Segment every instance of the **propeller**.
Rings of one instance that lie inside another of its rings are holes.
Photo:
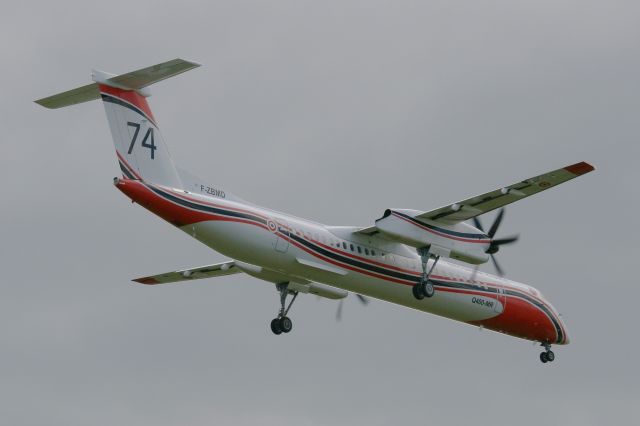
[[[511,236],[503,238],[494,238],[504,217],[505,209],[501,208],[497,215],[487,234],[487,235],[491,241],[489,246],[485,253],[489,254],[493,264],[499,276],[504,276],[503,268],[501,268],[494,255],[500,250],[500,246],[514,243],[520,239],[518,235]],[[473,220],[475,227],[484,232],[485,232],[479,217],[474,217]],[[474,275],[475,277],[475,270]]]
[[[339,301],[339,303],[336,314],[336,320],[339,321],[341,320],[344,298]],[[357,298],[363,306],[364,306],[368,305],[369,301],[370,300],[360,294],[354,293]]]

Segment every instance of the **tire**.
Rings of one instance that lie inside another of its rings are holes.
[[[288,317],[284,317],[279,320],[279,326],[280,330],[284,333],[289,333],[292,329],[292,322]]]
[[[278,318],[272,320],[270,325],[271,327],[271,331],[276,335],[280,335],[282,332],[283,331],[280,326],[280,322]]]
[[[423,287],[423,292],[426,297],[429,298],[433,297],[435,293],[435,289],[432,282],[431,281],[427,281]]]
[[[418,300],[420,300],[424,299],[424,295],[422,291],[421,284],[415,284],[412,288],[412,292],[414,297]]]
[[[540,352],[540,359],[542,363],[547,363],[549,361],[547,357],[547,353],[546,352],[542,352],[541,354]]]
[[[548,362],[553,362],[555,358],[555,354],[550,350],[546,352],[546,357]]]

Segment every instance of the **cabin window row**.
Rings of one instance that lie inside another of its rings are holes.
[[[296,235],[305,237],[316,241],[324,244],[328,244],[333,247],[340,248],[344,250],[348,250],[369,256],[377,256],[378,254],[376,250],[361,246],[356,244],[344,242],[340,242],[329,238],[325,238],[322,234],[308,232],[295,229],[294,231]],[[384,256],[384,253],[380,253],[381,256]]]
[[[343,242],[339,242],[335,241],[335,242],[330,243],[330,245],[340,249],[347,250],[368,256],[377,256],[377,252],[373,249],[367,247],[363,247],[359,245],[351,243]],[[384,252],[380,254],[384,257]]]

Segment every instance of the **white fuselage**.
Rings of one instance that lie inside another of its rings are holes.
[[[430,277],[436,286],[436,295],[431,299],[418,300],[413,297],[411,287],[419,281],[422,270],[420,258],[414,250],[402,244],[390,241],[381,236],[368,236],[355,233],[356,227],[333,227],[244,203],[134,181],[126,180],[119,188],[135,201],[177,226],[211,248],[231,258],[275,272],[292,281],[313,281],[486,328],[527,339],[560,344],[568,343],[567,331],[556,310],[533,287],[481,272],[474,275],[471,269],[441,260]]]

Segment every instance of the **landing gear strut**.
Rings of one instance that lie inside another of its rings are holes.
[[[298,291],[290,291],[288,288],[289,283],[281,283],[275,285],[280,294],[280,299],[281,307],[278,314],[278,317],[272,320],[270,326],[273,333],[277,335],[284,333],[289,333],[292,329],[292,321],[286,316],[293,303],[298,295]],[[289,294],[294,295],[287,306],[286,299]]]
[[[430,254],[429,250],[429,246],[417,250],[422,262],[422,275],[419,283],[415,284],[412,289],[413,296],[420,301],[425,297],[430,298],[435,294],[435,288],[429,278],[435,267],[439,259],[439,256]],[[433,265],[428,269],[428,259],[434,259]]]
[[[545,352],[540,353],[540,359],[542,363],[553,362],[555,358],[553,351],[551,351],[551,346],[549,343],[545,342],[540,345],[545,348]]]

